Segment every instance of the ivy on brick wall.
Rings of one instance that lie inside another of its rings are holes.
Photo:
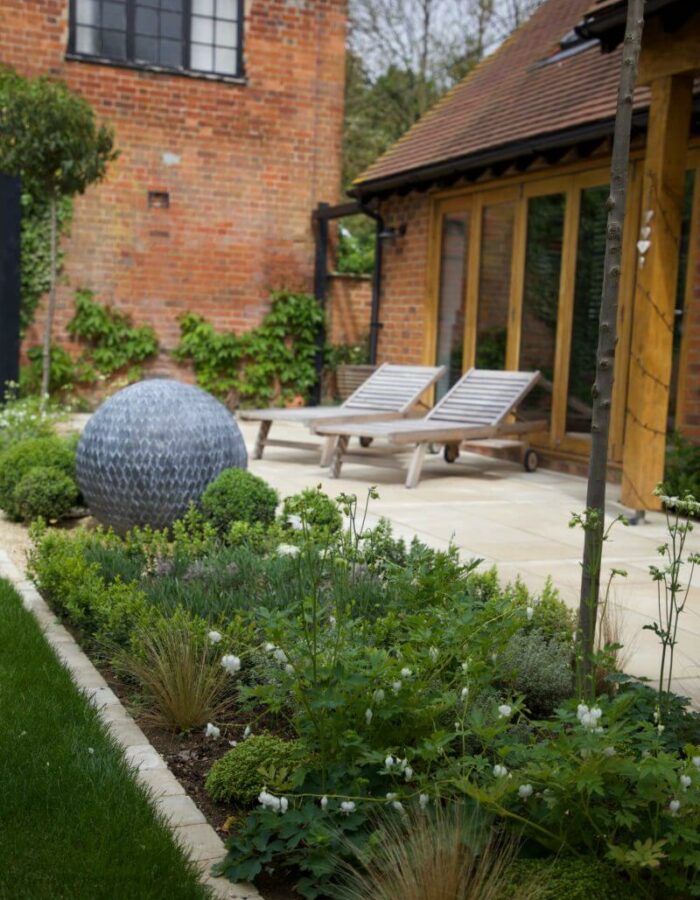
[[[233,404],[262,405],[274,402],[284,403],[298,396],[306,399],[317,378],[314,365],[318,336],[323,323],[323,313],[314,297],[309,294],[280,291],[273,293],[271,308],[257,328],[239,335],[219,332],[199,314],[188,312],[180,318],[181,340],[173,355],[180,362],[192,362],[198,385]]]
[[[50,285],[50,219],[48,202],[37,198],[25,190],[21,197],[21,301],[20,314],[21,330],[23,335],[34,320],[38,305],[43,295],[48,292]],[[72,199],[64,198],[58,204],[57,215],[59,242],[60,247],[60,236],[66,232],[72,218]],[[58,271],[60,275],[64,255],[59,249],[58,258]]]

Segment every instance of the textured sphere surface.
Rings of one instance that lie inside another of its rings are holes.
[[[198,501],[207,486],[224,469],[233,467],[246,468],[247,454],[241,433],[233,416],[221,403],[199,388],[166,379],[153,379],[140,382],[123,389],[106,401],[89,420],[78,444],[76,464],[77,480],[86,502],[96,519],[122,533],[136,525],[163,528],[185,513],[190,503]]]

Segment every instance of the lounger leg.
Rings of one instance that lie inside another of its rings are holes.
[[[253,452],[253,458],[258,460],[262,458],[268,434],[272,424],[271,420],[263,420],[260,424],[256,441]]]
[[[427,443],[419,443],[416,447],[413,453],[406,480],[405,485],[409,489],[417,486],[419,482],[427,447]]]
[[[337,441],[336,436],[328,436],[323,443],[320,462],[320,466],[324,468],[329,467],[331,464]]]
[[[337,437],[330,469],[330,476],[333,478],[339,478],[341,472],[343,460],[343,455],[348,446],[349,438],[341,435]]]

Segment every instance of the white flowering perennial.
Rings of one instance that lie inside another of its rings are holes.
[[[531,796],[533,792],[533,788],[531,784],[521,784],[518,789],[518,793],[519,797],[525,801]]]
[[[407,667],[403,667],[405,668],[402,668],[400,673],[403,678],[410,678],[412,674],[412,670]]]
[[[298,531],[303,530],[303,523],[301,517],[295,514],[291,514],[293,515],[289,515],[287,520],[290,527],[294,530]]]
[[[221,662],[222,667],[230,674],[233,675],[239,671],[241,667],[241,662],[240,658],[231,654],[229,654],[222,657]]]
[[[244,731],[243,738],[243,740],[247,739],[252,736],[252,730],[250,725],[247,725]]]
[[[437,647],[431,646],[428,651],[430,658],[432,662],[436,662],[439,656],[439,651]]]
[[[208,631],[208,638],[211,644],[218,644],[222,639],[221,633],[215,630]]]
[[[589,708],[586,704],[579,704],[577,708],[577,717],[582,726],[597,733],[601,733],[603,729],[599,724],[599,721],[602,716],[602,710],[598,707]]]
[[[263,788],[258,797],[258,801],[263,807],[282,814],[286,813],[288,809],[288,800],[284,797],[276,797]]]
[[[284,651],[280,648],[277,648],[272,651],[274,659],[278,662],[283,665],[287,663],[288,659]]]
[[[496,764],[493,768],[493,773],[495,777],[500,778],[505,778],[508,774],[508,770],[506,766],[500,764]]]
[[[691,786],[692,782],[692,778],[688,775],[682,774],[680,777],[680,782],[683,790],[687,790]]]
[[[677,815],[681,805],[680,800],[674,799],[669,802],[669,810],[672,815]]]
[[[206,727],[205,736],[217,739],[220,737],[220,728],[219,728],[211,723],[208,723]]]
[[[396,763],[396,759],[393,756],[389,755],[385,758],[385,768],[388,770],[392,768]]]
[[[385,692],[381,689],[376,689],[373,694],[373,700],[375,704],[380,704],[385,698]]]
[[[700,756],[693,756],[692,758],[692,762],[693,766],[699,770],[700,770]]]
[[[503,704],[498,707],[499,718],[510,718],[512,711],[512,707],[507,704]]]
[[[392,682],[392,689],[395,694],[396,694],[400,691],[402,686],[402,682],[399,680]]]
[[[278,555],[284,555],[293,557],[298,555],[301,549],[295,545],[281,543],[276,547]]]
[[[419,796],[419,805],[421,809],[425,809],[428,805],[430,801],[430,798],[428,794],[421,793]]]
[[[461,693],[461,701],[466,702],[468,698],[469,692],[469,688],[465,686],[465,687],[462,688]]]
[[[531,621],[533,617],[534,613],[534,609],[531,605],[526,608],[526,614],[528,621]]]
[[[365,711],[365,718],[367,725],[370,725],[373,717],[373,713],[371,708],[367,708]]]
[[[327,796],[323,796],[320,801],[320,805],[322,809],[322,810],[326,810],[328,806],[328,801],[329,803]]]
[[[356,810],[356,805],[354,801],[342,801],[340,805],[340,809],[343,814],[349,815]]]

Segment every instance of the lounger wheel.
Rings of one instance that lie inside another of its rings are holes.
[[[526,472],[533,472],[537,470],[539,462],[539,458],[537,452],[532,449],[527,449],[524,454],[523,459],[523,465]]]
[[[360,446],[364,448],[370,447],[373,442],[373,437],[361,436],[359,439]]]
[[[460,454],[459,445],[455,444],[446,444],[444,448],[443,454],[444,458],[447,463],[451,463],[455,462],[458,458]]]

